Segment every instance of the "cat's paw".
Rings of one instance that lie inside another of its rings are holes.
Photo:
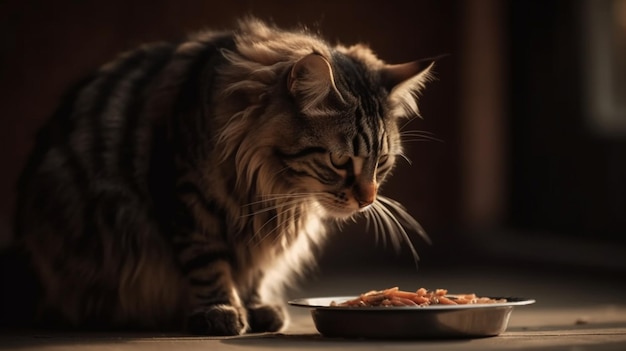
[[[277,332],[285,326],[287,317],[286,312],[282,306],[278,305],[255,305],[251,306],[248,306],[248,321],[251,332]]]
[[[230,336],[243,334],[248,328],[246,320],[245,312],[231,305],[215,305],[202,308],[197,310],[190,315],[187,320],[187,330],[192,333],[196,334],[218,336]]]

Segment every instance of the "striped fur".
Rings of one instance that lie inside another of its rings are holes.
[[[253,19],[246,19],[233,33],[200,32],[177,44],[164,43],[146,46],[125,54],[87,78],[68,94],[63,105],[38,135],[37,145],[20,181],[17,223],[18,236],[31,258],[44,292],[36,318],[74,326],[105,328],[185,328],[190,332],[215,335],[231,335],[251,331],[276,331],[284,327],[287,317],[282,306],[282,289],[314,264],[314,250],[323,243],[328,222],[362,215],[374,221],[376,229],[387,230],[393,241],[410,243],[401,223],[421,232],[419,225],[397,203],[376,194],[402,151],[397,123],[400,117],[418,113],[415,97],[429,76],[429,69],[388,66],[364,46],[332,47],[318,37],[302,30],[284,31]]]

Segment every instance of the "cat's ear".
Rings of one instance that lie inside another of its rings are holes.
[[[396,117],[411,116],[419,116],[419,111],[417,101],[419,94],[427,82],[432,79],[431,71],[436,61],[430,60],[420,60],[402,64],[386,65],[380,69],[380,77],[382,85],[389,91],[389,95],[388,99],[392,109],[391,114]]]
[[[328,60],[319,54],[313,53],[300,58],[293,66],[288,77],[288,91],[295,97],[299,104],[301,109],[305,111],[317,108],[322,108],[324,104],[343,100],[335,84],[332,67]]]

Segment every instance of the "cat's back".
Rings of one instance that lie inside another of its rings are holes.
[[[19,198],[29,197],[35,182],[41,186],[35,193],[42,192],[46,178],[50,183],[51,191],[59,187],[57,183],[70,183],[75,186],[90,187],[95,179],[115,179],[141,183],[140,177],[146,177],[155,140],[155,133],[162,132],[173,120],[172,116],[185,114],[185,108],[195,108],[200,98],[197,88],[207,74],[207,67],[217,64],[220,48],[232,46],[232,36],[228,33],[212,33],[206,32],[175,43],[163,43],[148,44],[124,53],[99,68],[72,86],[63,96],[54,114],[37,133],[35,144],[19,182]],[[139,191],[142,184],[134,184]]]
[[[172,154],[178,140],[171,140],[168,130],[186,127],[188,123],[177,123],[201,106],[204,92],[210,87],[214,67],[220,64],[220,49],[232,47],[232,35],[225,33],[204,33],[177,43],[159,43],[146,45],[123,54],[98,69],[68,90],[54,114],[37,133],[34,147],[19,180],[16,219],[16,245],[25,249],[46,294],[47,304],[59,306],[70,323],[76,323],[86,316],[96,316],[98,320],[115,320],[122,309],[127,321],[140,320],[137,324],[170,322],[179,305],[180,293],[173,288],[155,288],[179,285],[179,276],[156,212],[155,200],[166,200],[174,179]],[[115,301],[114,295],[142,297]],[[159,311],[154,305],[168,306]]]

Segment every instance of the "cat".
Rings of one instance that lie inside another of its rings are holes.
[[[285,288],[315,265],[314,254],[324,243],[328,225],[362,215],[398,243],[404,241],[416,254],[403,226],[424,235],[423,230],[398,202],[378,195],[379,186],[384,183],[402,152],[400,123],[419,114],[417,99],[432,75],[433,60],[392,65],[381,61],[366,45],[332,45],[304,28],[285,30],[256,18],[245,18],[231,31],[201,31],[178,43],[156,43],[125,53],[81,81],[67,95],[53,117],[39,132],[35,147],[19,181],[15,237],[28,256],[43,292],[33,318],[40,322],[75,327],[175,330],[208,335],[236,335],[248,332],[276,332],[286,327],[288,320],[283,297]]]

